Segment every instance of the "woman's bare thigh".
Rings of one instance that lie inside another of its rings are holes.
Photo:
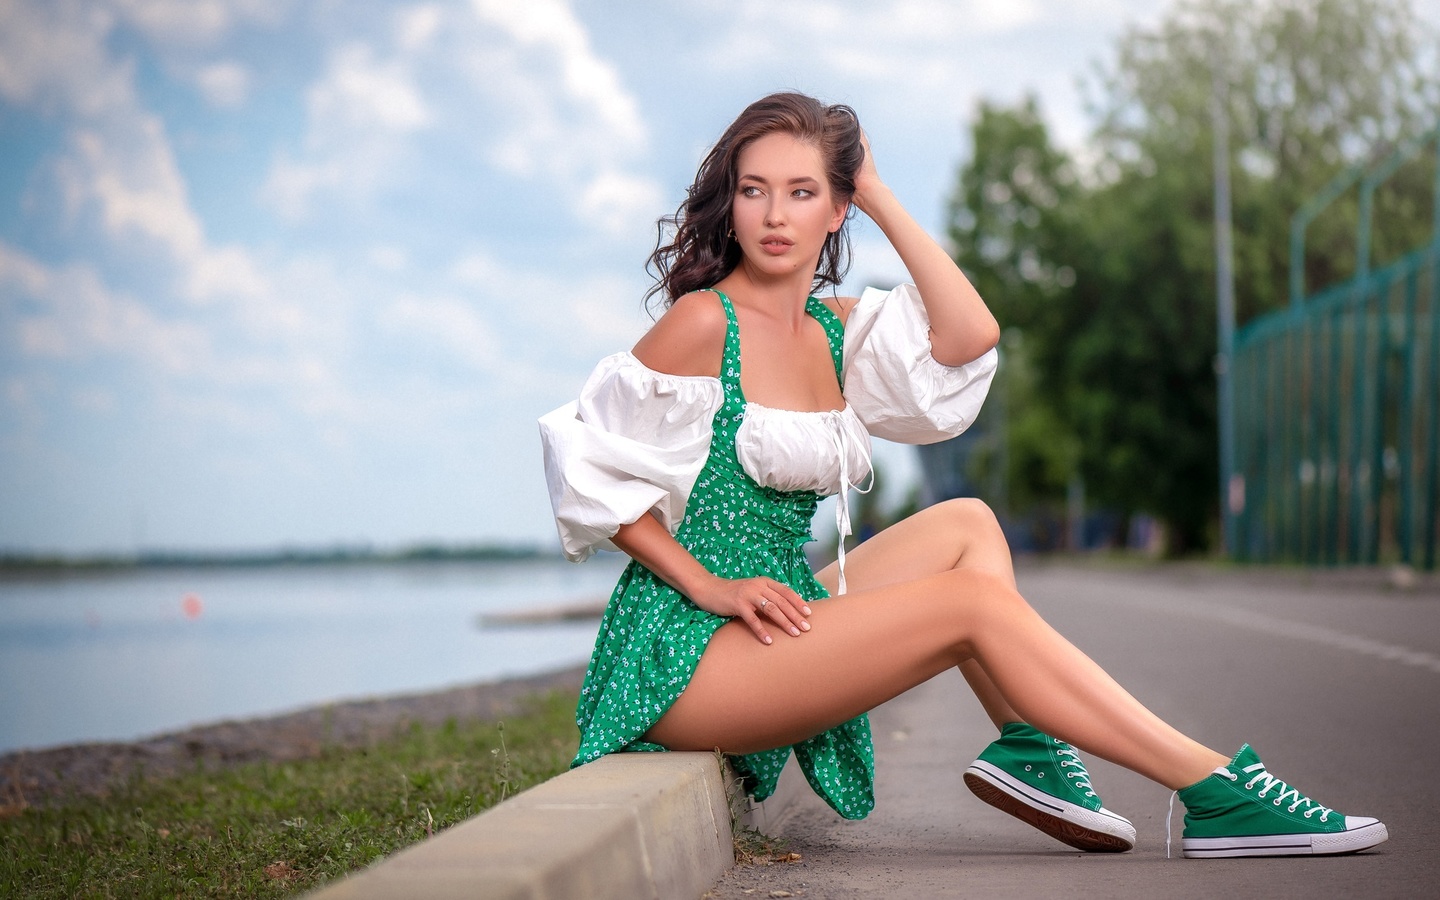
[[[811,632],[762,645],[742,622],[728,622],[713,635],[686,690],[646,738],[671,749],[720,749],[726,752],[744,753],[793,744],[869,710],[971,656],[966,637],[972,628],[967,610],[973,612],[991,600],[1026,606],[1000,579],[979,571],[955,570],[917,580],[850,594],[812,604]]]

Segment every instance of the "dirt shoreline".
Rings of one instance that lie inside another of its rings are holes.
[[[584,673],[584,665],[528,677],[475,684],[434,692],[326,704],[279,716],[220,722],[132,742],[92,743],[0,754],[0,815],[29,807],[43,807],[86,796],[99,796],[137,776],[166,777],[201,768],[212,769],[260,760],[287,761],[316,757],[327,747],[357,747],[369,745],[415,723],[438,726],[449,719],[494,721],[514,714],[529,695],[557,690],[578,692]]]

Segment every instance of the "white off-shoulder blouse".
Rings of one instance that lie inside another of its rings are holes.
[[[865,483],[871,473],[869,435],[910,444],[932,443],[960,434],[974,421],[989,389],[999,359],[995,349],[962,366],[945,366],[931,356],[928,317],[915,287],[907,283],[887,292],[868,288],[846,322],[843,349],[843,409],[826,412],[795,412],[747,403],[736,447],[743,469],[758,483],[781,491],[812,490],[823,496],[840,494],[836,521],[841,531],[842,593],[844,536],[849,533],[847,491]],[[710,451],[713,418],[724,400],[720,379],[703,376],[676,376],[651,370],[626,351],[602,359],[584,385],[578,399],[540,418],[546,478],[564,555],[580,562],[599,549],[615,549],[610,537],[649,511],[673,534],[679,529],[691,491]]]

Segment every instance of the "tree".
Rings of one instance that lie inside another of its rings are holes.
[[[1440,113],[1440,79],[1435,70],[1436,35],[1414,13],[1408,0],[1188,0],[1178,4],[1154,30],[1132,29],[1119,40],[1114,68],[1101,71],[1096,141],[1101,179],[1134,183],[1164,169],[1188,168],[1198,176],[1182,199],[1195,213],[1188,226],[1209,233],[1211,152],[1210,107],[1214,72],[1222,72],[1230,122],[1239,316],[1241,321],[1286,303],[1290,218],[1306,200],[1350,166],[1367,164],[1389,155],[1399,142],[1433,128]],[[1306,282],[1313,287],[1338,281],[1354,272],[1356,198],[1349,196],[1311,230]],[[1430,235],[1430,213],[1427,209],[1378,219],[1377,249],[1411,249]],[[1401,177],[1394,186],[1414,197],[1415,180]],[[1187,271],[1213,279],[1213,261],[1205,269]]]
[[[1016,108],[1008,109],[981,102],[971,129],[973,155],[960,174],[956,191],[951,200],[949,236],[956,249],[956,261],[971,275],[978,291],[987,298],[1002,327],[1025,327],[1044,314],[1046,307],[1074,285],[1074,270],[1063,260],[1077,202],[1083,195],[1072,160],[1051,143],[1035,97],[1028,97]]]
[[[980,484],[1000,484],[991,502],[1001,506],[1003,512],[1042,513],[1062,506],[1068,483],[1076,473],[1077,452],[1068,427],[1038,384],[1024,332],[1044,327],[1049,311],[1076,284],[1070,251],[1075,223],[1071,220],[1082,193],[1072,160],[1052,144],[1034,97],[1029,97],[1013,110],[981,102],[971,129],[973,151],[951,200],[949,236],[958,261],[990,306],[1004,330],[1004,369],[978,425],[1001,433],[988,435],[978,460]]]
[[[1078,465],[1091,500],[1122,513],[1149,512],[1165,521],[1172,553],[1205,546],[1216,514],[1215,284],[1210,108],[1218,70],[1230,121],[1238,313],[1242,321],[1287,302],[1289,219],[1302,203],[1346,168],[1389,154],[1398,141],[1434,126],[1440,106],[1440,81],[1433,71],[1435,41],[1402,0],[1190,0],[1180,3],[1153,29],[1134,28],[1120,39],[1112,67],[1100,70],[1097,124],[1083,172],[1050,145],[1033,100],[1007,111],[982,104],[973,127],[974,155],[961,173],[951,220],[958,258],[1006,326],[1022,329],[1038,393],[1079,446]],[[1402,172],[1378,202],[1376,250],[1381,258],[1413,247],[1430,234],[1431,210],[1421,165]],[[1313,225],[1305,272],[1310,289],[1348,276],[1354,267],[1355,199],[1349,196]]]

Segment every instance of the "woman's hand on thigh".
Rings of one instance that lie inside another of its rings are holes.
[[[783,629],[786,633],[797,637],[811,628],[806,618],[812,612],[806,601],[788,586],[771,578],[761,577],[730,579],[716,577],[705,589],[693,592],[689,597],[698,607],[714,614],[743,620],[762,643],[769,644],[772,639],[766,627],[767,620]]]

